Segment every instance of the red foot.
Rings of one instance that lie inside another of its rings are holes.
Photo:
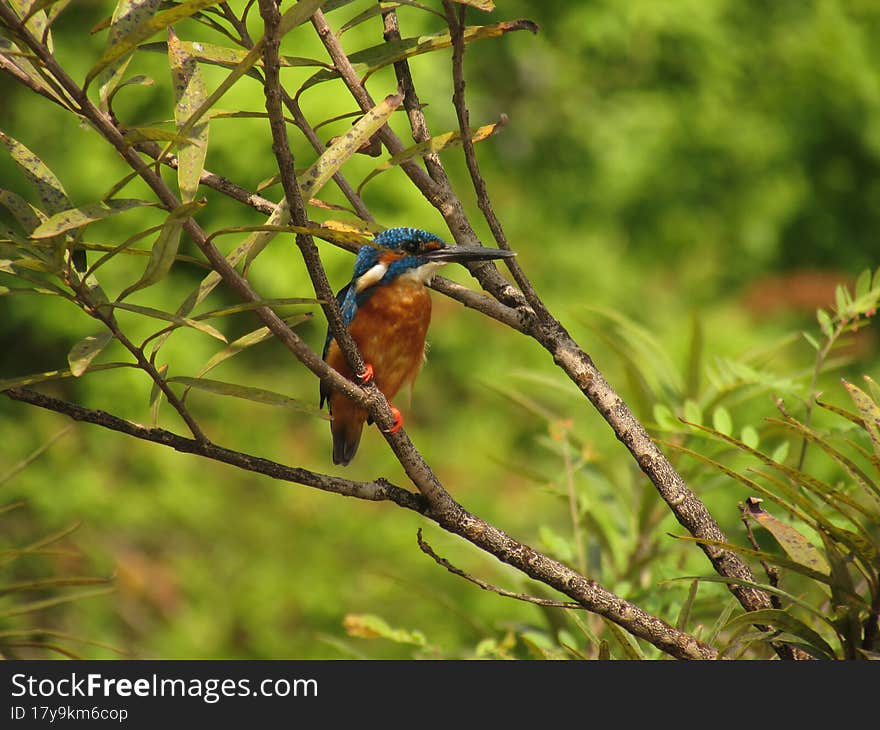
[[[357,374],[357,378],[364,384],[369,383],[373,379],[374,375],[374,371],[372,365],[369,363],[365,363],[365,366],[363,372]]]
[[[392,414],[394,417],[395,421],[391,428],[387,429],[381,429],[386,433],[397,433],[402,427],[403,423],[403,419],[402,415],[398,409],[394,405],[389,404]]]

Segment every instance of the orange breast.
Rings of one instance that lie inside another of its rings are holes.
[[[423,363],[425,340],[431,316],[431,300],[427,289],[419,282],[399,278],[394,283],[379,288],[358,311],[350,329],[351,333],[366,361],[372,364],[378,388],[391,400],[403,385],[415,379]]]
[[[420,282],[399,278],[392,284],[378,288],[358,311],[349,329],[365,360],[372,365],[377,386],[390,401],[403,385],[415,379],[423,363],[425,340],[431,316],[431,300],[428,291]],[[353,377],[336,342],[332,340],[327,355],[327,362],[345,377]],[[347,400],[340,396],[330,402],[335,413],[338,402]]]

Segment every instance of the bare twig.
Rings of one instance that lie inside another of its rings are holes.
[[[438,555],[422,537],[422,531],[420,527],[417,532],[417,539],[420,549],[451,573],[471,582],[483,589],[502,596],[546,607],[551,607],[580,610],[585,608],[577,602],[556,601],[521,593],[512,592],[489,583],[469,574],[453,565],[447,560]]]

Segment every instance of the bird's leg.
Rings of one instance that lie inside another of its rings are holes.
[[[387,429],[381,429],[383,432],[392,434],[398,432],[401,428],[403,424],[403,418],[401,412],[393,405],[389,403],[390,409],[395,420],[391,428]]]
[[[355,376],[362,382],[360,383],[366,384],[370,382],[374,376],[374,372],[373,367],[369,362],[365,362],[364,366],[364,370]]]

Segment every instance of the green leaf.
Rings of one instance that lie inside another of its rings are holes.
[[[69,370],[54,370],[41,373],[33,374],[0,380],[0,391],[12,388],[22,387],[31,385],[74,377],[73,373]],[[109,363],[90,366],[87,369],[88,372],[93,372],[124,367],[130,367],[134,368],[139,367],[133,363]]]
[[[802,331],[801,334],[804,339],[810,344],[813,349],[818,351],[822,348],[820,344],[813,335],[806,331]]]
[[[196,61],[183,50],[173,29],[168,28],[168,53],[175,96],[174,116],[179,132],[184,127],[192,114],[205,100],[207,93],[200,69]],[[195,200],[207,152],[209,127],[208,122],[204,121],[192,126],[190,135],[194,141],[179,145],[178,154],[178,180],[181,202],[188,203]]]
[[[402,92],[388,96],[369,111],[344,134],[335,141],[302,175],[298,181],[301,187],[303,198],[307,200],[316,194],[341,167],[350,158],[384,125],[403,100]]]
[[[311,198],[357,151],[387,120],[402,101],[403,95],[399,93],[388,96],[369,111],[343,135],[334,142],[297,180],[304,200]],[[245,242],[245,267],[246,270],[277,234],[273,230],[253,233]],[[291,219],[286,197],[276,208],[267,221],[268,225],[277,226],[286,225]]]
[[[867,295],[871,289],[872,273],[870,269],[866,269],[861,272],[856,281],[854,289],[855,297],[857,299]]]
[[[176,260],[184,219],[195,211],[204,206],[204,201],[194,201],[182,205],[170,214],[163,225],[151,251],[151,255],[144,272],[138,281],[126,288],[117,299],[117,303],[136,291],[151,286],[164,278],[168,273]]]
[[[623,629],[609,619],[603,616],[602,619],[617,643],[622,649],[627,660],[641,660],[645,659],[643,652],[634,639],[629,636]]]
[[[87,87],[96,76],[116,61],[133,53],[141,42],[179,21],[192,15],[209,6],[218,4],[219,0],[186,0],[154,15],[146,12],[149,6],[145,7],[143,15],[148,17],[135,23],[133,27],[121,31],[118,38],[112,39],[108,48],[88,73],[83,87]]]
[[[485,12],[491,12],[495,10],[495,5],[493,0],[452,0],[454,2],[472,7]]]
[[[751,448],[757,448],[760,441],[759,435],[756,429],[750,425],[746,425],[742,430],[741,435],[741,440]]]
[[[179,47],[183,53],[199,62],[229,68],[233,68],[246,62],[250,55],[248,51],[218,45],[202,41],[194,42],[178,40]],[[282,68],[305,67],[319,67],[330,68],[330,65],[317,59],[291,56],[279,56],[279,63]],[[165,41],[141,45],[138,50],[168,53],[168,45]],[[262,58],[257,58],[256,61],[246,63],[248,70],[254,66],[262,66]],[[247,71],[244,73],[260,78],[258,74]],[[245,74],[238,74],[238,78]]]
[[[427,642],[423,633],[419,631],[410,631],[392,628],[385,620],[378,616],[370,614],[346,614],[343,623],[346,633],[350,636],[369,639],[382,638],[398,643],[420,646],[426,646]]]
[[[364,79],[383,67],[414,56],[448,48],[452,46],[451,34],[447,31],[394,41],[390,41],[350,54],[349,59],[359,77]],[[464,43],[470,43],[476,41],[498,37],[512,31],[527,30],[537,33],[537,24],[529,20],[519,19],[483,26],[470,26],[464,29]],[[299,93],[317,84],[339,77],[339,73],[334,70],[324,70],[313,75],[302,86]]]
[[[659,429],[665,431],[675,431],[679,430],[679,425],[669,407],[663,404],[655,404],[653,410],[653,417]]]
[[[787,612],[779,609],[762,609],[741,614],[728,621],[725,628],[730,628],[750,624],[758,624],[769,625],[793,635],[799,638],[809,645],[817,650],[828,659],[835,659],[836,655],[832,647],[819,634],[804,623]]]
[[[215,90],[200,104],[187,121],[180,129],[182,134],[187,133],[207,111],[211,109],[228,90],[256,64],[261,60],[263,47],[265,40],[261,38]],[[326,0],[300,0],[283,14],[281,20],[279,28],[281,36],[293,28],[307,20],[321,7]]]
[[[38,239],[50,238],[54,236],[138,207],[155,206],[157,203],[133,199],[115,199],[102,202],[92,203],[56,213],[36,227],[31,234],[31,238]]]
[[[108,46],[112,47],[143,24],[150,20],[155,14],[161,4],[161,0],[119,0],[112,16],[108,38]],[[100,105],[103,111],[108,111],[112,96],[121,85],[122,79],[136,47],[132,46],[129,50],[111,62],[101,71],[99,79],[100,86],[99,93]]]
[[[154,381],[151,389],[149,401],[150,406],[151,420],[153,427],[158,427],[159,419],[159,412],[164,395],[163,391],[159,386],[158,382]],[[168,365],[164,364],[156,369],[161,379],[165,379],[168,371]]]
[[[697,579],[691,581],[687,597],[680,608],[678,617],[675,624],[676,628],[682,631],[686,631],[690,621],[691,611],[698,591],[699,583]]]
[[[453,131],[435,136],[428,140],[414,145],[382,162],[371,171],[358,186],[357,192],[360,194],[365,185],[376,176],[385,171],[409,161],[426,155],[461,146],[462,142],[460,131]],[[482,141],[500,131],[507,124],[507,117],[503,116],[499,122],[481,127],[475,130],[471,130],[471,139],[474,143]]]
[[[792,560],[813,570],[823,573],[830,573],[830,566],[822,553],[801,533],[793,527],[781,521],[760,507],[757,500],[749,501],[747,514],[771,533],[775,539]]]
[[[68,355],[68,362],[70,366],[70,372],[75,377],[79,377],[86,372],[91,362],[106,346],[113,338],[113,334],[109,330],[105,330],[95,335],[90,335],[76,343],[70,351]]]
[[[731,435],[733,430],[732,420],[727,409],[722,406],[718,406],[713,413],[713,425],[715,430],[725,435]]]
[[[790,441],[784,441],[775,449],[771,455],[771,459],[780,463],[784,463],[788,455],[790,447]]]
[[[834,327],[832,319],[828,312],[823,309],[818,309],[816,313],[818,323],[823,334],[828,338],[833,337]]]
[[[273,336],[269,328],[264,326],[257,329],[233,341],[225,348],[211,357],[202,369],[198,372],[196,377],[200,378],[223,362],[236,355],[246,349],[269,339]],[[284,319],[288,326],[293,327],[312,318],[308,312]]]
[[[861,389],[843,379],[843,384],[849,394],[861,416],[866,430],[871,440],[875,455],[880,459],[880,409],[874,401]]]
[[[170,322],[178,325],[192,328],[202,332],[227,344],[227,338],[218,330],[210,325],[200,321],[180,316],[157,309],[117,301],[112,304],[114,309],[119,309]]]
[[[7,148],[13,160],[24,173],[30,182],[34,184],[46,212],[52,214],[71,208],[71,203],[60,181],[54,173],[43,163],[41,159],[22,144],[13,138],[0,131],[0,142]]]
[[[177,376],[169,378],[167,382],[174,382],[183,384],[189,387],[221,395],[235,397],[267,405],[289,408],[324,419],[329,420],[327,415],[314,406],[301,400],[292,398],[276,392],[263,389],[208,379]]]
[[[15,218],[26,234],[30,234],[34,229],[38,227],[43,219],[41,212],[35,210],[29,203],[16,193],[12,191],[0,188],[0,205],[3,205]]]

